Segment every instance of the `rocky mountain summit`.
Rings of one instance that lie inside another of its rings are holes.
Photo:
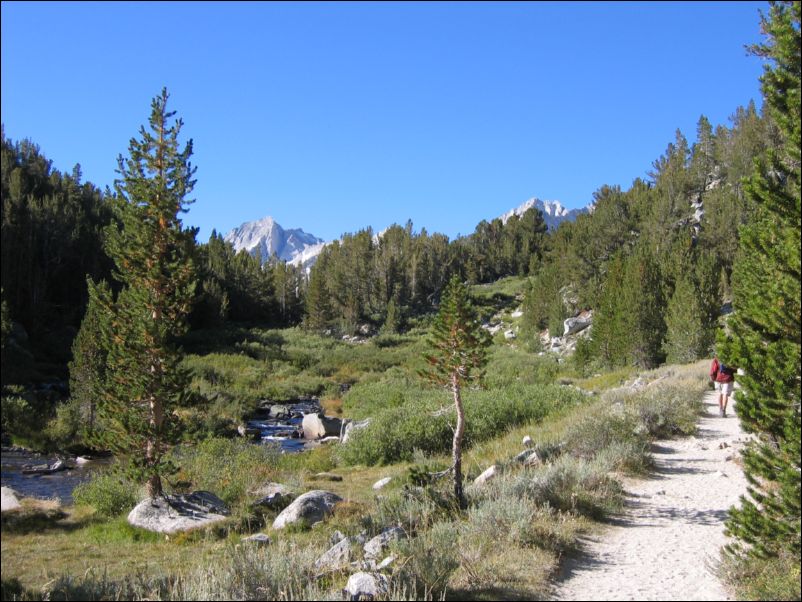
[[[253,255],[260,254],[263,263],[267,262],[273,255],[291,264],[309,268],[313,265],[325,246],[329,243],[301,229],[285,229],[269,216],[258,220],[244,223],[226,234],[224,240],[231,243],[236,251],[245,250]],[[534,197],[499,217],[505,224],[512,215],[521,215],[534,206],[541,211],[550,230],[556,229],[562,221],[574,221],[578,215],[592,211],[592,206],[579,209],[567,209],[558,201],[543,201]],[[374,239],[377,244],[384,231],[375,235]]]
[[[263,263],[267,262],[273,255],[291,264],[307,266],[312,264],[326,243],[321,239],[300,229],[285,229],[269,216],[259,220],[245,223],[226,234],[224,240],[231,243],[236,251],[245,250],[253,255],[260,254]]]
[[[579,209],[567,209],[558,201],[543,200],[533,197],[517,207],[501,215],[500,218],[504,224],[514,215],[521,216],[528,210],[533,207],[539,209],[543,215],[545,222],[550,230],[554,230],[564,221],[574,221],[578,215],[591,212],[593,206],[589,206]]]

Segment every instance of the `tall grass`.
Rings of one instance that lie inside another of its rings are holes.
[[[412,459],[415,449],[430,454],[447,453],[451,447],[453,416],[450,395],[444,390],[407,388],[390,385],[370,387],[369,392],[388,401],[388,408],[374,414],[369,427],[356,431],[350,441],[339,449],[339,459],[346,464],[385,464]],[[505,387],[482,391],[467,391],[463,397],[466,415],[465,446],[469,447],[474,444],[500,435],[510,427],[543,419],[547,415],[567,405],[583,403],[585,396],[574,390],[554,385],[542,386],[513,383]],[[374,399],[369,402],[376,409],[380,403]]]

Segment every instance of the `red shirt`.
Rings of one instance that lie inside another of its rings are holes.
[[[710,370],[710,376],[714,381],[724,383],[734,382],[734,377],[733,373],[729,372],[724,372],[720,370],[720,364],[717,358],[714,358]]]

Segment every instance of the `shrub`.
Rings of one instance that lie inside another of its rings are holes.
[[[323,550],[315,546],[296,546],[284,540],[280,540],[266,549],[252,546],[240,546],[227,552],[225,557],[209,566],[202,566],[178,581],[171,592],[170,599],[181,600],[318,600],[327,599],[314,577],[316,573],[314,563]]]
[[[666,438],[679,435],[690,435],[696,432],[696,424],[703,407],[703,402],[698,391],[685,389],[677,387],[658,387],[635,397],[633,401],[637,406],[640,423],[644,426],[651,437],[658,438]]]
[[[241,505],[245,502],[248,491],[268,480],[274,474],[280,453],[276,447],[271,445],[257,445],[241,439],[233,439],[212,438],[201,442],[194,447],[179,447],[174,450],[176,463],[181,467],[179,478],[191,482],[194,489],[209,490],[231,506]]]
[[[73,492],[73,498],[76,504],[92,506],[100,517],[113,518],[129,511],[140,501],[139,487],[113,469],[108,472],[95,472],[90,480],[77,486]]]
[[[450,407],[444,405],[449,400],[444,392],[434,389],[411,389],[399,394],[404,398],[393,401],[399,405],[376,413],[367,428],[356,431],[347,444],[338,449],[339,459],[347,464],[383,464],[412,459],[414,449],[430,454],[446,453],[450,450],[454,417]],[[543,386],[513,383],[505,387],[483,391],[466,391],[463,399],[466,415],[465,446],[469,446],[497,436],[510,427],[540,420],[549,413],[568,405],[580,403],[584,396],[577,391],[553,385]],[[398,390],[391,387],[383,392],[380,385],[373,388],[361,388],[362,393],[370,390],[377,396],[384,394],[392,399]],[[375,397],[370,403],[376,405]]]
[[[448,521],[436,523],[429,529],[420,533],[417,537],[397,541],[391,547],[400,557],[400,569],[393,579],[407,591],[416,591],[418,598],[424,600],[443,599],[451,575],[459,566],[458,554],[459,524]]]

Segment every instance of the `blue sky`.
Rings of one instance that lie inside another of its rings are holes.
[[[743,46],[761,41],[758,10],[768,10],[764,2],[612,3],[155,3],[28,3],[2,2],[2,121],[9,139],[31,138],[62,172],[80,162],[85,178],[101,186],[113,183],[116,159],[149,116],[150,101],[166,85],[174,108],[185,123],[183,133],[194,140],[198,182],[185,223],[200,227],[199,240],[206,241],[213,227],[224,233],[246,221],[271,215],[286,228],[299,227],[327,240],[368,225],[377,230],[412,219],[416,227],[453,235],[471,233],[479,220],[492,218],[536,195],[572,207],[585,206],[603,183],[629,187],[635,177],[644,177],[680,128],[692,142],[698,117],[704,113],[714,124],[727,124],[736,107],[759,99],[760,58],[748,56]]]

